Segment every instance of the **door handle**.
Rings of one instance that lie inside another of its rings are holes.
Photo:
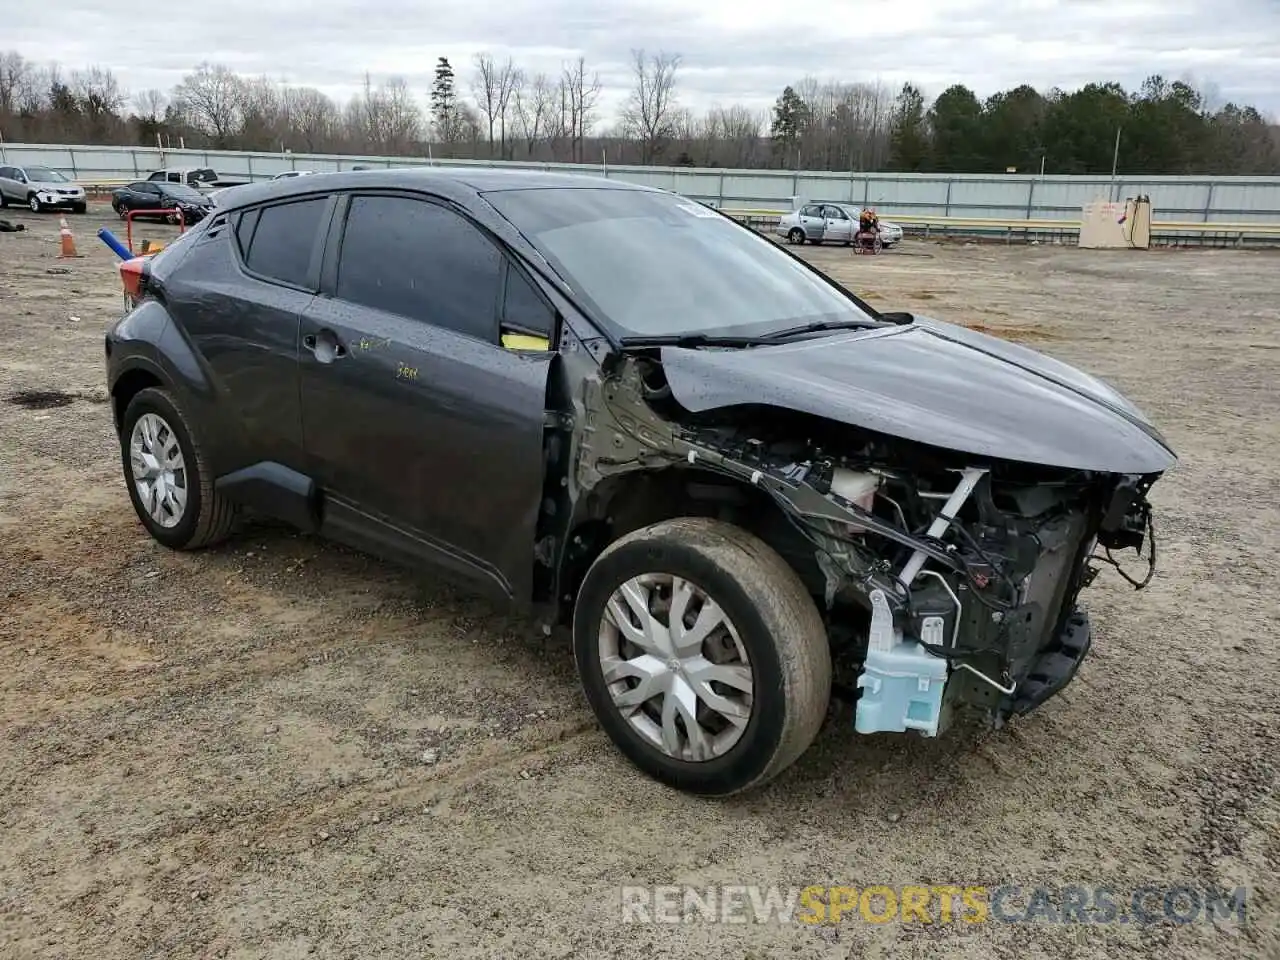
[[[316,334],[308,334],[303,337],[303,346],[314,354],[317,360],[322,363],[328,363],[346,356],[348,351],[333,331],[327,328],[323,328]]]

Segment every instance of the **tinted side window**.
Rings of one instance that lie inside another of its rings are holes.
[[[497,341],[496,310],[502,263],[498,249],[467,220],[447,209],[425,201],[385,196],[353,196],[344,231],[335,293],[338,298],[449,329],[493,343]]]
[[[308,286],[311,256],[327,203],[327,196],[261,208],[245,261],[248,269],[265,277],[304,287]]]
[[[519,332],[550,336],[554,325],[554,313],[525,276],[513,265],[508,263],[502,318],[502,326]]]

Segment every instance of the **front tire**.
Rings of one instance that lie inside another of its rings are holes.
[[[803,230],[799,228],[792,228],[789,232],[787,236],[789,242],[793,244],[800,245],[804,243],[805,239],[805,235]]]
[[[32,193],[28,198],[28,208],[34,213],[40,213],[42,209],[42,206],[37,195]]]
[[[697,795],[726,796],[766,783],[791,765],[810,745],[823,723],[831,691],[831,661],[826,631],[815,604],[794,570],[766,543],[735,525],[705,518],[677,518],[638,530],[611,544],[590,567],[579,590],[573,626],[576,663],[589,703],[613,742],[637,767],[660,782]]]
[[[156,387],[139,391],[130,401],[121,422],[121,457],[127,488],[137,515],[152,537],[164,546],[177,550],[191,550],[212,545],[226,538],[235,520],[235,506],[215,491],[210,466],[186,416],[170,393]]]

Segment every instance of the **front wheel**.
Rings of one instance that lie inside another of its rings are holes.
[[[33,213],[37,213],[41,212],[42,206],[40,201],[37,195],[31,194],[28,199],[28,204],[29,208]]]
[[[793,228],[787,235],[788,241],[793,244],[803,244],[805,237],[803,230],[799,228]]]
[[[725,796],[768,782],[792,764],[809,746],[823,723],[831,689],[831,660],[826,632],[816,606],[794,570],[769,545],[734,525],[703,518],[678,518],[638,530],[611,544],[589,569],[579,591],[573,623],[575,657],[587,698],[610,738],[637,767],[663,783],[695,794]]]

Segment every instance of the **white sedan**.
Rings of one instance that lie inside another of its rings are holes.
[[[781,217],[775,231],[777,235],[784,237],[791,243],[820,242],[850,243],[856,230],[861,209],[854,205],[831,203],[809,203]],[[881,242],[887,248],[896,245],[903,238],[903,229],[898,225],[885,220],[880,220]]]

